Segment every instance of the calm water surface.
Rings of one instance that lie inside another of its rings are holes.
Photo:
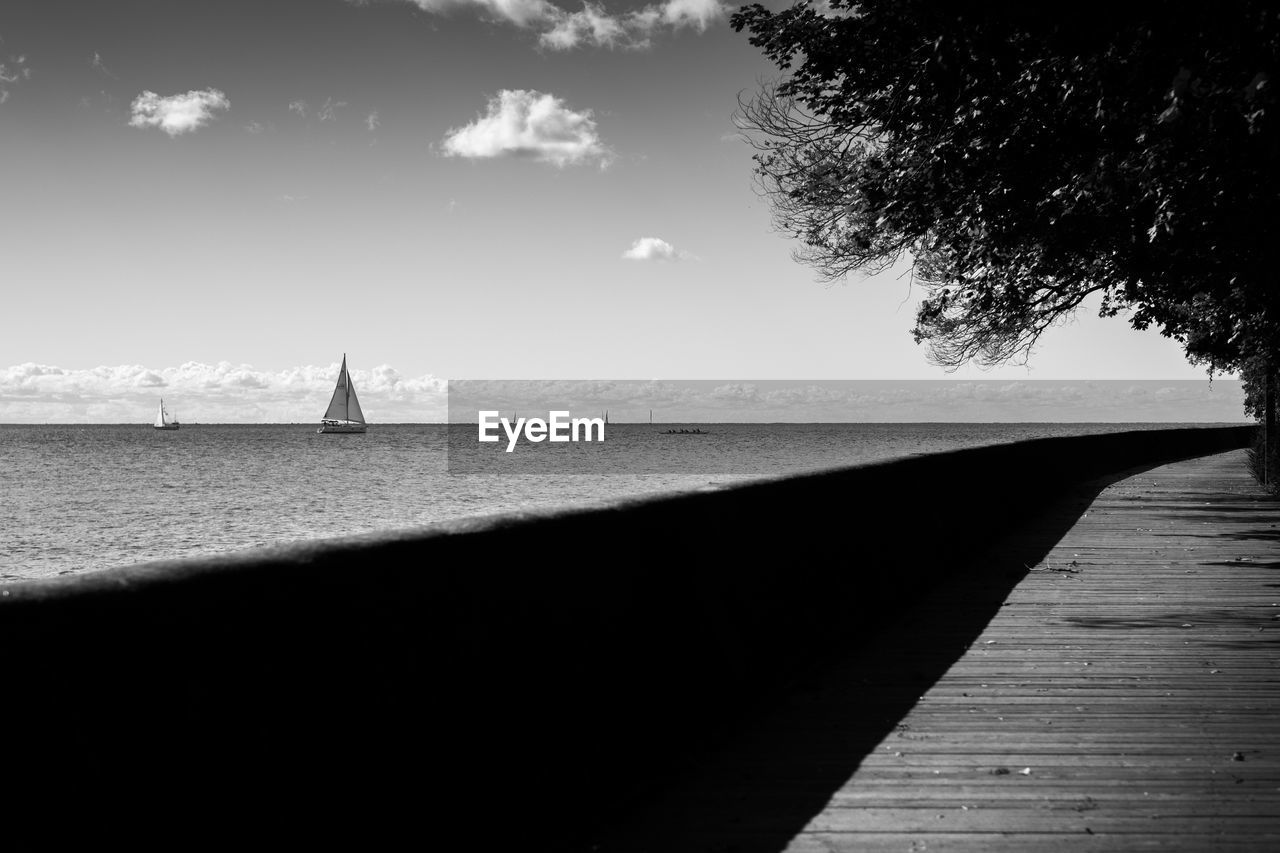
[[[81,572],[138,562],[417,525],[462,517],[526,509],[589,504],[631,495],[690,489],[740,480],[1028,438],[1172,426],[1167,424],[885,424],[778,425],[699,424],[714,433],[694,439],[643,442],[657,470],[680,470],[665,454],[717,455],[724,462],[716,474],[665,473],[567,476],[450,475],[446,469],[446,428],[438,425],[375,425],[366,435],[322,436],[310,425],[186,425],[178,432],[159,432],[145,426],[0,425],[0,455],[5,465],[3,495],[9,521],[0,528],[0,582]],[[609,430],[654,432],[674,425],[611,425]]]

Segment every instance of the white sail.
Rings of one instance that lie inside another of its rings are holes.
[[[158,427],[162,427],[166,425],[166,415],[163,403],[163,399],[160,400],[159,409],[154,426]]]
[[[366,423],[353,385],[348,375],[347,383],[348,395],[348,419],[360,423]]]
[[[364,423],[364,417],[348,372],[344,353],[341,369],[333,395],[322,419]]]
[[[331,400],[323,416],[324,420],[347,420],[347,402],[349,381],[344,358],[343,365]]]

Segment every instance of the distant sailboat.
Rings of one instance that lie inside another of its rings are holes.
[[[156,419],[153,425],[155,429],[169,431],[180,429],[180,424],[176,417],[171,418],[164,406],[162,397],[161,399]]]
[[[344,353],[341,369],[332,398],[322,420],[322,426],[316,431],[321,434],[336,433],[365,433],[367,429],[364,417],[348,372]]]

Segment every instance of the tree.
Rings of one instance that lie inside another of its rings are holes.
[[[1213,371],[1234,371],[1258,357],[1274,365],[1280,342],[1280,302],[1272,279],[1280,262],[1280,153],[1274,77],[1280,53],[1280,15],[1263,2],[1226,2],[1189,8],[1150,2],[1097,5],[980,4],[937,0],[830,0],[822,12],[809,0],[779,12],[746,5],[731,22],[787,74],[741,104],[740,124],[757,147],[756,176],[773,204],[776,224],[803,243],[797,254],[830,281],[856,270],[876,270],[907,256],[926,292],[913,332],[941,365],[1025,358],[1044,331],[1069,316],[1092,294],[1099,294],[1104,317],[1126,312],[1135,329],[1153,327],[1182,343],[1189,358]]]
[[[1280,442],[1277,435],[1277,391],[1280,384],[1277,380],[1277,364],[1275,359],[1257,355],[1245,360],[1240,371],[1245,391],[1244,406],[1246,413],[1256,418],[1260,424],[1260,429],[1250,450],[1249,458],[1251,471],[1264,487],[1273,494],[1280,494]]]

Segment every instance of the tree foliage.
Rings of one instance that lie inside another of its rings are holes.
[[[798,255],[829,281],[909,257],[926,294],[917,314],[915,334],[940,364],[991,363],[1026,356],[1043,331],[1072,314],[1090,294],[1100,294],[1103,316],[1125,312],[1136,329],[1153,327],[1183,343],[1189,357],[1216,370],[1237,370],[1250,355],[1278,350],[1280,306],[1273,280],[1280,260],[1280,136],[1276,98],[1280,13],[1261,1],[1189,5],[1143,2],[1102,5],[982,4],[936,0],[807,0],[777,13],[751,4],[731,19],[786,75],[742,103],[740,124],[757,147],[756,175],[773,204],[777,226],[802,242]]]

